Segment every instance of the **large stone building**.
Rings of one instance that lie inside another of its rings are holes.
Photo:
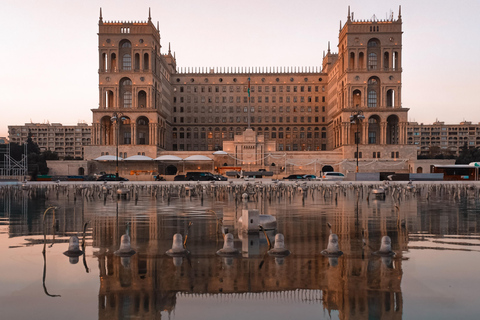
[[[58,154],[59,158],[63,159],[67,157],[74,158],[83,159],[84,155],[84,146],[90,145],[91,141],[91,131],[92,127],[85,123],[79,123],[76,125],[63,125],[59,123],[25,123],[25,125],[12,126],[8,126],[9,138],[9,142],[21,144],[26,142],[30,135],[33,142],[39,146],[41,152],[49,150]]]
[[[319,62],[320,67],[300,68],[247,67],[243,68],[179,68],[170,48],[163,54],[159,28],[153,24],[150,14],[146,22],[104,22],[101,12],[99,22],[99,107],[93,110],[92,146],[86,148],[86,159],[93,159],[104,154],[115,154],[118,142],[119,155],[123,157],[140,154],[154,158],[166,151],[182,151],[211,152],[223,149],[226,142],[231,143],[249,127],[267,143],[276,147],[272,152],[301,153],[303,158],[313,157],[317,159],[331,156],[332,152],[339,156],[333,162],[350,159],[385,161],[416,158],[416,147],[407,144],[407,109],[402,106],[401,92],[402,78],[402,19],[400,13],[385,20],[355,20],[349,8],[346,24],[340,24],[338,53],[332,53],[330,46]]]

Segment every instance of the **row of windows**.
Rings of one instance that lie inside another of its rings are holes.
[[[394,152],[392,151],[390,155],[392,159],[396,159],[399,158],[399,153],[398,151]],[[373,152],[372,154],[372,158],[377,159],[381,158],[381,153],[379,152]],[[358,152],[358,158],[363,158],[363,156],[362,152]],[[357,158],[357,152],[354,152],[354,158]]]
[[[315,145],[305,144],[277,144],[277,151],[311,151],[315,150],[317,151],[322,150],[326,150],[326,144]],[[209,145],[201,144],[173,144],[173,151],[196,151],[209,150],[207,151],[221,150],[220,144],[207,144]]]
[[[209,118],[201,117],[200,118],[196,117],[191,118],[189,117],[173,117],[173,122],[176,123],[235,123],[248,123],[248,116],[239,117],[241,116],[237,116],[235,117],[229,117],[227,122],[227,117],[207,117]],[[266,123],[283,123],[284,119],[286,123],[294,122],[293,123],[320,123],[320,117],[292,117],[288,116],[284,117],[280,116],[281,117],[256,117],[252,116],[250,119],[251,123],[262,123],[263,120]],[[326,122],[326,117],[321,117],[321,122]]]
[[[208,86],[185,86],[180,86],[178,91],[183,93],[185,89],[187,93],[188,92],[216,92],[216,93],[220,92],[220,86],[214,86],[216,87]],[[325,93],[325,86],[319,87],[321,86],[285,86],[285,91],[290,93],[292,89],[293,92],[314,92],[319,92],[320,90]],[[273,93],[277,92],[277,86],[250,86],[250,92],[253,93],[256,89],[258,93],[263,92],[270,92],[270,88]],[[235,89],[237,93],[241,91],[242,86],[229,86],[229,92],[234,92]],[[227,86],[221,86],[221,92],[227,92]],[[278,86],[278,92],[284,92],[284,86]],[[243,86],[243,92],[248,92],[248,86]],[[175,92],[178,88],[173,88]]]
[[[285,107],[281,106],[277,109],[279,113],[285,112],[289,113],[293,111],[294,113],[299,112],[312,112],[312,107],[295,107],[297,106],[291,107],[289,106]],[[277,108],[273,105],[271,109],[266,105],[263,109],[262,106],[255,107],[251,106],[250,108],[250,112],[255,114],[255,110],[260,113],[262,112],[267,113],[271,112],[276,114]],[[207,108],[205,107],[200,107],[200,112],[204,114],[207,110],[210,114],[211,113],[215,112],[217,115],[220,111],[220,107],[218,105],[214,110],[211,106]],[[188,113],[192,112],[192,108],[189,106],[185,108],[183,107],[173,107],[173,111],[174,113],[178,112],[182,113],[186,111]],[[233,113],[236,109],[236,113],[241,113],[242,107],[238,106],[234,109],[231,105],[228,109],[228,113]],[[243,106],[243,112],[248,114],[248,106]],[[227,107],[223,106],[221,110],[222,113],[227,113]],[[198,107],[193,107],[193,112],[198,114],[199,110]],[[317,105],[314,110],[317,114],[320,110]],[[322,106],[322,112],[325,112],[325,106]]]
[[[234,139],[235,134],[233,131],[227,132],[207,132],[203,131],[201,132],[177,132],[173,132],[172,136],[174,140],[175,139],[191,139],[193,136],[193,139]],[[322,131],[321,133],[317,131],[313,132],[305,132],[301,131],[303,132],[293,134],[289,133],[279,132],[264,132],[263,134],[266,139],[282,139],[284,138],[289,139],[293,138],[294,139],[305,139],[303,138],[312,139],[312,138],[319,139],[319,138],[326,139],[326,132]]]
[[[234,101],[234,96],[227,97],[223,96],[221,102],[219,96],[216,96],[214,100],[212,96],[200,96],[200,100],[198,96],[193,96],[193,103],[198,103],[199,101],[202,103],[213,103],[215,99],[215,103],[228,103],[226,102],[233,103]],[[289,103],[293,101],[294,103],[301,102],[309,102],[307,103],[316,102],[320,102],[320,98],[319,96],[314,97],[308,96],[307,97],[301,96],[299,100],[297,96],[285,96],[287,97],[280,96],[278,99],[278,102],[281,103],[285,102]],[[250,97],[250,102],[253,103],[257,102],[258,103],[271,103],[269,102],[275,103],[277,102],[277,98],[276,96],[259,96],[255,97]],[[192,97],[190,96],[185,97],[181,96],[178,99],[179,103],[192,103]],[[237,103],[241,103],[243,97],[237,96],[235,100]],[[244,95],[243,99],[243,103],[248,103],[248,97]],[[177,97],[174,97],[173,103],[177,102]],[[325,98],[323,95],[321,102],[325,102]]]

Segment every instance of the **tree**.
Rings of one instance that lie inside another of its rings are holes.
[[[456,164],[468,164],[472,162],[480,162],[480,149],[477,147],[468,147],[467,143],[465,143],[461,148],[461,150],[459,156],[456,160]]]
[[[27,139],[27,154],[29,154],[33,153],[38,155],[40,154],[40,150],[38,146],[35,142],[33,142],[32,138],[33,134],[29,131]]]
[[[45,160],[58,160],[59,158],[57,153],[53,151],[49,150],[45,150],[42,154]]]

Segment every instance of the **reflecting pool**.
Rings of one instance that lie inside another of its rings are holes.
[[[304,184],[292,183],[201,183],[191,184],[171,183],[79,184],[62,182],[58,183],[0,184],[0,307],[2,319],[233,319],[241,318],[264,319],[448,319],[475,319],[480,314],[478,269],[480,265],[480,184],[399,184],[381,185],[309,182]],[[256,209],[262,215],[269,215],[277,222],[274,229],[246,231],[238,219],[248,221]],[[285,247],[291,254],[274,255],[270,252],[277,234],[283,234]],[[216,254],[224,245],[224,236],[227,232],[233,235],[233,244],[238,254]],[[181,246],[188,252],[169,255],[175,233],[182,236]],[[331,234],[337,235],[340,252],[326,254]],[[121,237],[129,234],[131,250],[128,254],[120,255]],[[391,238],[391,253],[379,254],[383,236]],[[69,250],[69,240],[78,236],[79,247]],[[384,195],[372,191],[385,190]]]

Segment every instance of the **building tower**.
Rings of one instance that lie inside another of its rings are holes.
[[[402,107],[401,94],[402,73],[401,60],[402,38],[402,22],[400,8],[398,18],[394,20],[393,13],[387,20],[379,20],[374,16],[368,21],[354,20],[349,6],[347,20],[344,25],[340,24],[338,54],[331,53],[329,48],[323,62],[324,70],[330,75],[328,100],[330,121],[329,128],[330,133],[329,148],[335,149],[343,148],[344,158],[351,158],[357,155],[354,147],[357,143],[361,145],[360,158],[379,158],[408,158],[410,151],[402,150],[399,145],[406,145],[407,113],[409,109]],[[352,121],[354,115],[362,114],[365,118],[358,121]]]
[[[113,148],[118,142],[121,157],[139,154],[155,157],[158,151],[167,148],[170,143],[168,136],[172,94],[170,83],[170,75],[175,72],[176,62],[170,51],[163,56],[160,52],[161,47],[159,29],[151,21],[150,10],[148,21],[140,22],[104,22],[100,8],[99,29],[99,109],[92,109],[93,115],[93,133],[92,145],[105,147],[105,154],[112,154]],[[113,115],[117,116],[118,121],[112,121]]]

